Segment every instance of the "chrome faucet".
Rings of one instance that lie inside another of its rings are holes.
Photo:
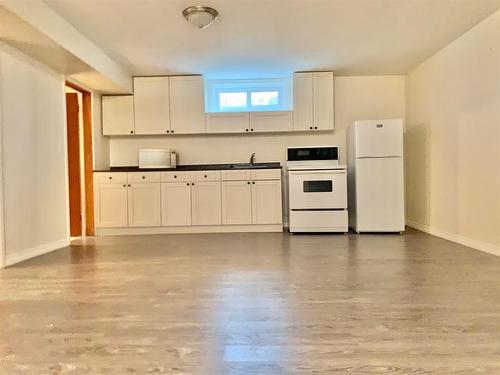
[[[250,159],[249,164],[252,165],[254,164],[255,154],[256,153],[252,153],[250,157]]]

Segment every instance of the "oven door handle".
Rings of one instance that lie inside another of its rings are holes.
[[[330,171],[319,170],[315,171],[291,171],[288,173],[295,176],[306,175],[315,175],[319,174],[324,175],[333,175],[331,174],[337,175],[344,174],[347,172],[341,170],[337,171]]]

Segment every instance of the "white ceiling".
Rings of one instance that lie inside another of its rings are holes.
[[[340,74],[400,74],[406,72],[465,32],[500,7],[500,0],[205,0],[44,0],[50,6],[134,75],[199,73],[220,78],[283,76],[297,70],[333,69]],[[219,10],[220,18],[207,28],[200,30],[185,21],[181,14],[185,7],[199,4],[211,6]]]

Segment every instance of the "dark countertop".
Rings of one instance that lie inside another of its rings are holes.
[[[108,169],[102,169],[94,170],[94,172],[133,172],[160,171],[186,171],[209,170],[225,170],[258,169],[281,169],[282,167],[279,162],[272,162],[268,163],[255,163],[251,165],[247,163],[213,164],[180,165],[175,168],[165,168],[145,169],[141,169],[137,166],[119,167],[111,167]]]

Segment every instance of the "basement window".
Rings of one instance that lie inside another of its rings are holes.
[[[207,80],[205,85],[206,89],[205,97],[206,101],[206,107],[208,112],[240,112],[263,111],[283,111],[291,109],[291,78],[270,78],[272,79],[211,80]]]

